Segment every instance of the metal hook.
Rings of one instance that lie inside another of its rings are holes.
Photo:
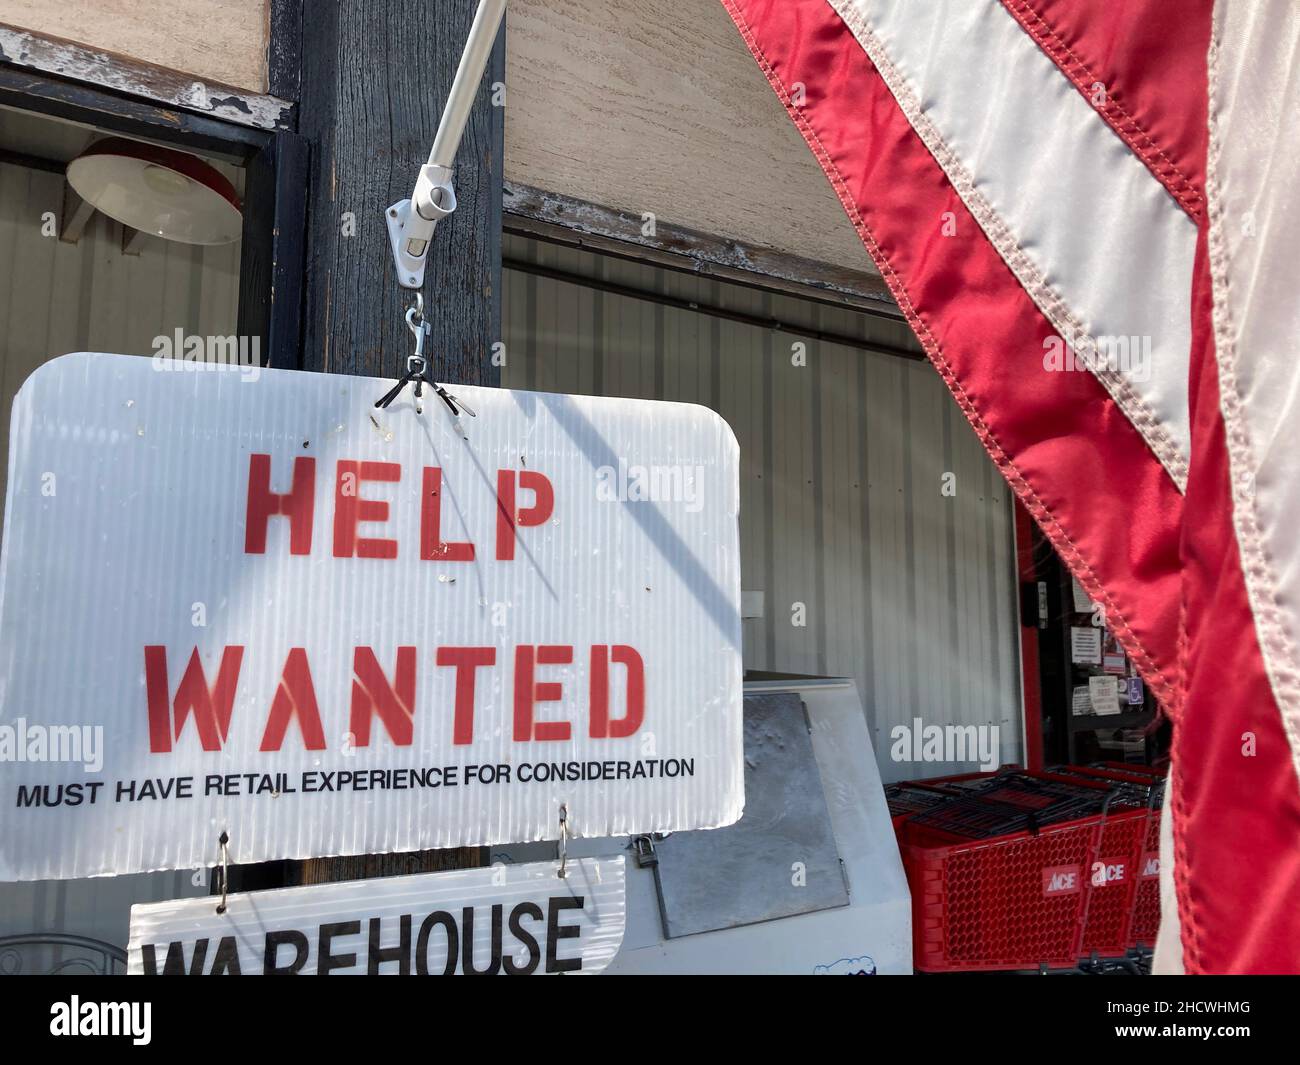
[[[423,414],[422,394],[424,385],[428,384],[447,407],[455,419],[456,430],[464,437],[464,431],[459,419],[462,413],[476,418],[476,412],[440,384],[432,380],[426,348],[426,344],[431,332],[431,327],[424,317],[424,304],[422,294],[415,292],[415,303],[406,311],[405,320],[415,339],[415,352],[407,359],[407,372],[388,393],[375,403],[375,408],[387,408],[400,394],[407,384],[414,384],[416,414]]]
[[[430,328],[428,324],[424,319],[422,313],[414,306],[406,312],[405,319],[409,328],[415,336],[417,352],[423,354],[424,340]]]
[[[221,858],[220,868],[221,872],[221,900],[215,911],[218,915],[222,915],[226,912],[227,906],[228,873],[228,847],[229,835],[223,830],[218,839]]]
[[[415,351],[407,360],[407,380],[414,381],[415,409],[417,414],[423,414],[422,394],[425,377],[429,367],[425,352],[426,340],[432,330],[422,316],[423,298],[417,294],[418,306],[411,307],[406,314],[406,320],[415,337]]]
[[[405,321],[415,337],[415,349],[413,354],[408,356],[406,373],[387,394],[376,401],[375,408],[387,408],[400,394],[407,384],[414,384],[416,414],[423,414],[422,396],[428,370],[428,362],[425,352],[426,340],[432,330],[423,317],[423,298],[417,293],[416,304],[406,310]]]
[[[569,834],[567,811],[567,804],[560,804],[559,811],[560,835],[557,844],[557,855],[559,862],[558,877],[562,879],[567,878],[567,841]]]

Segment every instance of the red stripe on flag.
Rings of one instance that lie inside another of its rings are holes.
[[[1045,372],[1044,341],[1055,333],[991,245],[909,123],[860,45],[825,0],[723,0],[747,44],[818,159],[906,317],[995,463],[1090,595],[1106,607],[1108,621],[1152,689],[1166,705],[1175,704],[1179,589],[1178,535],[1183,499],[1147,445],[1092,374],[1084,371]],[[800,106],[790,98],[796,84],[804,100]],[[943,236],[945,221],[956,227],[953,236]]]
[[[1167,0],[1001,0],[1014,17],[1194,220],[1200,222],[1204,215],[1207,130],[1207,96],[1205,68],[1213,0],[1181,0],[1174,16]]]
[[[1193,453],[1185,503],[1188,519],[1183,542],[1186,642],[1184,703],[1175,720],[1171,801],[1175,842],[1175,874],[1186,972],[1193,973],[1275,973],[1300,971],[1300,792],[1290,747],[1263,662],[1232,521],[1233,505],[1211,318],[1211,291],[1204,226],[1198,246],[1193,295],[1193,336],[1190,397]]]

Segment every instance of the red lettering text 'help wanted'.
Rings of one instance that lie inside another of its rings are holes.
[[[564,702],[563,684],[543,670],[576,662],[574,645],[519,644],[499,658],[496,646],[441,646],[429,651],[437,668],[450,670],[455,682],[449,721],[422,723],[417,715],[417,669],[420,652],[415,646],[399,647],[390,670],[369,646],[354,647],[347,722],[352,745],[369,748],[380,729],[394,746],[412,746],[418,727],[448,728],[454,746],[474,742],[480,671],[510,669],[513,698],[509,732],[515,742],[571,740],[573,719],[537,719],[538,704]],[[187,659],[173,688],[167,646],[149,645],[143,649],[151,752],[169,753],[190,720],[203,751],[221,751],[228,737],[244,658],[244,646],[225,646],[213,677],[206,675],[197,647],[173,650],[173,661]],[[296,456],[288,492],[273,491],[271,455],[250,455],[244,552],[250,555],[266,554],[270,520],[279,517],[288,521],[290,556],[310,555],[316,526],[316,459]],[[584,651],[587,681],[587,732],[592,739],[619,739],[634,735],[643,723],[645,703],[645,665],[636,648],[621,644],[594,644]],[[336,464],[331,554],[334,559],[397,559],[400,543],[386,536],[360,535],[359,526],[387,523],[390,503],[362,497],[365,483],[401,482],[403,469],[398,463],[340,459]],[[326,734],[307,649],[289,648],[276,690],[269,698],[260,751],[279,751],[293,730],[306,750],[325,750]],[[537,471],[498,470],[494,553],[497,561],[514,562],[520,531],[549,520],[556,504],[551,480]],[[475,561],[478,549],[471,541],[446,541],[442,531],[442,470],[425,466],[421,472],[419,559],[447,563]],[[615,716],[610,684],[620,684],[621,715]]]

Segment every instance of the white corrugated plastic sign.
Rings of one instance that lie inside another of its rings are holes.
[[[218,899],[214,896],[132,906],[127,971],[132,975],[366,974],[371,975],[513,975],[594,974],[607,967],[622,943],[626,916],[624,857],[570,859],[560,879],[558,862],[541,862],[316,885],[228,896],[225,913],[217,913]]]
[[[74,354],[48,362],[27,380],[13,403],[0,598],[0,879],[42,879],[209,866],[219,861],[218,836],[228,833],[231,863],[556,839],[562,802],[574,834],[596,836],[726,826],[743,810],[737,443],[724,421],[701,406],[472,388],[453,388],[478,414],[459,423],[428,391],[419,414],[410,388],[387,410],[373,407],[391,380],[171,363],[134,356]]]

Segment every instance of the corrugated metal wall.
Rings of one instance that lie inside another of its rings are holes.
[[[31,370],[55,355],[82,350],[153,354],[153,338],[181,328],[189,335],[230,335],[237,327],[239,244],[213,248],[189,247],[152,238],[141,239],[138,256],[121,253],[121,226],[96,213],[77,245],[42,234],[45,212],[61,215],[62,177],[55,173],[0,163],[0,383],[5,431],[0,434],[0,493],[7,469],[8,421],[13,396]],[[183,872],[73,881],[0,884],[0,936],[45,931],[82,935],[125,946],[130,904],[206,893],[206,887],[192,883],[193,873]],[[82,953],[73,948],[40,956],[44,964],[68,962]],[[3,966],[17,965],[16,953],[0,960]]]
[[[891,728],[920,717],[925,724],[999,725],[1002,762],[1021,758],[1021,707],[1011,494],[929,363],[801,337],[799,327],[919,351],[906,325],[807,301],[509,236],[505,243],[503,384],[509,387],[695,402],[714,408],[728,420],[740,441],[743,588],[765,593],[765,616],[744,622],[746,668],[856,679],[885,781],[931,775],[967,766],[896,764],[889,756]],[[512,262],[793,324],[794,329],[777,331],[512,268]],[[952,495],[944,495],[945,474],[951,474]]]
[[[70,245],[44,233],[46,214],[61,217],[63,178],[58,174],[10,164],[0,164],[0,391],[6,428],[13,395],[36,366],[56,355],[81,350],[153,354],[153,338],[182,328],[187,335],[228,335],[236,332],[240,244],[203,248],[143,236],[137,254],[121,253],[121,225],[96,212],[78,243]],[[0,490],[7,465],[8,431],[0,435]]]
[[[796,330],[781,332],[507,268],[504,277],[506,363],[502,383],[511,387],[699,402],[726,416],[741,444],[743,586],[765,594],[765,616],[744,622],[747,668],[856,678],[885,780],[939,773],[944,765],[899,765],[889,759],[890,728],[919,716],[927,723],[998,724],[1002,730],[1002,761],[1020,757],[1020,701],[1010,495],[929,365],[799,336],[797,328],[811,328],[896,347],[916,346],[905,326],[805,301],[510,237],[506,256],[623,286],[792,323]],[[52,355],[77,349],[150,353],[154,337],[180,328],[200,336],[235,332],[239,246],[204,250],[145,239],[137,257],[120,253],[120,227],[96,216],[77,246],[41,234],[42,213],[61,211],[59,176],[0,164],[0,367],[6,424],[12,394],[34,367]],[[0,886],[0,934],[58,929],[124,944],[128,903],[201,893],[188,872],[148,877]],[[955,496],[942,494],[944,473],[955,474]],[[794,357],[797,343],[805,343],[803,366]]]

